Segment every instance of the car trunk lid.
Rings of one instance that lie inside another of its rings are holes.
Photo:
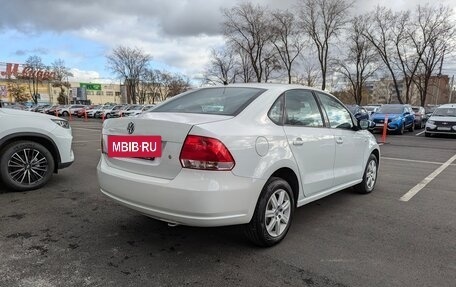
[[[131,135],[140,135],[161,136],[162,141],[161,145],[162,151],[162,156],[155,158],[133,158],[107,157],[108,164],[113,167],[130,172],[138,174],[166,179],[173,179],[182,169],[179,159],[180,154],[183,143],[188,133],[194,125],[226,120],[232,118],[231,116],[210,115],[204,114],[168,113],[147,113],[135,118],[123,118],[106,120],[103,127],[103,137],[104,151],[107,151],[108,136],[113,135],[130,135],[127,128],[130,123],[134,123],[134,131]]]

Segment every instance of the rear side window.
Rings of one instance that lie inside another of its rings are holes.
[[[234,116],[238,114],[256,98],[265,91],[265,89],[253,88],[231,87],[224,87],[222,88],[205,88],[190,92],[177,97],[170,100],[150,111],[151,112],[168,112],[189,113],[210,114]]]
[[[323,127],[323,119],[315,99],[312,92],[303,90],[290,90],[285,93],[285,124],[295,126],[318,127]]]

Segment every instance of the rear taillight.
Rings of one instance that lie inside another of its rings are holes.
[[[182,167],[186,168],[206,170],[210,170],[223,171],[230,170],[235,166],[235,162],[229,151],[223,143],[217,139],[202,136],[188,135],[186,138],[181,151],[180,160]]]

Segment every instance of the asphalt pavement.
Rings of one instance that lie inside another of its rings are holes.
[[[390,135],[381,147],[382,157],[376,191],[367,195],[358,195],[350,188],[297,209],[291,229],[283,242],[271,248],[258,248],[248,242],[238,227],[198,228],[181,226],[169,227],[164,223],[146,217],[113,202],[99,192],[96,177],[96,166],[99,160],[101,123],[98,119],[84,122],[80,119],[73,119],[74,149],[76,160],[72,166],[60,171],[43,189],[27,192],[6,192],[2,185],[0,195],[0,286],[273,286],[456,286],[456,161],[450,161],[456,154],[456,137],[424,137],[420,130],[402,135]],[[404,201],[405,194],[411,197]]]

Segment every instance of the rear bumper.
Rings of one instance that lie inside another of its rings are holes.
[[[106,160],[106,155],[102,153],[97,169],[100,188],[101,192],[115,201],[148,216],[167,222],[186,225],[207,227],[212,226],[234,225],[248,223],[253,215],[258,197],[266,181],[264,180],[241,177],[236,176],[230,172],[222,172],[182,169],[174,179],[170,180],[140,175],[117,169],[109,165]]]

